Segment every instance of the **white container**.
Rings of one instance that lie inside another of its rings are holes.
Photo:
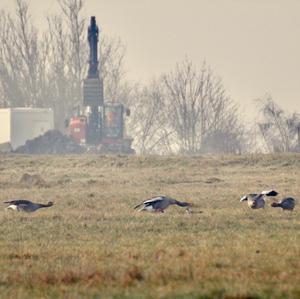
[[[36,108],[4,108],[0,110],[0,144],[10,143],[13,149],[25,144],[27,140],[32,139],[41,135],[50,130],[54,129],[54,117],[52,109]]]

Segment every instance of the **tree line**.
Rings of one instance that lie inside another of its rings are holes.
[[[174,69],[157,77],[145,85],[127,80],[124,67],[125,47],[120,39],[107,36],[101,32],[99,46],[101,71],[104,82],[104,94],[106,100],[115,100],[124,103],[132,112],[127,124],[127,133],[134,137],[134,146],[139,154],[158,154],[243,153],[263,150],[273,152],[299,151],[300,118],[298,113],[289,114],[279,107],[270,96],[260,101],[260,113],[263,117],[263,121],[257,123],[254,129],[249,130],[241,118],[238,105],[228,96],[221,80],[204,61],[199,71],[187,57],[175,65]],[[28,0],[16,0],[16,9],[14,15],[2,10],[0,14],[0,85],[0,105],[11,107],[50,107],[54,109],[55,127],[64,131],[64,120],[69,118],[74,112],[74,108],[82,105],[82,84],[87,72],[88,43],[86,35],[88,18],[83,15],[84,0],[57,0],[60,9],[56,14],[47,16],[47,29],[43,32],[39,32],[32,19]]]

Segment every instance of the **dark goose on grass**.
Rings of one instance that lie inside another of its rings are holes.
[[[158,196],[147,200],[136,206],[134,209],[138,209],[138,211],[143,211],[158,212],[162,212],[171,205],[177,205],[181,207],[185,207],[190,208],[191,204],[187,202],[182,202],[166,196]]]
[[[9,204],[6,208],[6,210],[20,211],[29,212],[33,212],[39,209],[44,208],[50,207],[54,204],[51,201],[46,204],[36,203],[34,203],[28,200],[10,200],[12,201],[7,201],[3,203]]]
[[[294,209],[296,202],[295,204],[295,199],[291,197],[286,197],[288,198],[285,198],[278,202],[274,202],[270,205],[273,207],[279,207],[283,209],[284,210],[288,210],[292,211]]]

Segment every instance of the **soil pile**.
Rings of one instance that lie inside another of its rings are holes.
[[[8,142],[0,144],[0,153],[8,153],[12,152],[12,148],[10,143]]]
[[[31,140],[26,141],[25,145],[19,147],[13,152],[23,154],[82,154],[85,150],[72,139],[68,136],[64,135],[58,130],[49,130],[45,134],[35,138]]]

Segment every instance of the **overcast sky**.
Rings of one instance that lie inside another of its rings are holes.
[[[300,1],[296,0],[86,0],[84,15],[88,17],[94,14],[102,31],[109,35],[121,38],[127,47],[126,60],[127,75],[129,79],[147,81],[152,78],[170,70],[186,56],[193,61],[199,70],[204,60],[209,64],[215,73],[221,77],[228,93],[236,102],[240,103],[245,112],[254,111],[254,99],[261,97],[268,93],[284,108],[300,111]],[[45,16],[49,13],[54,13],[57,9],[56,0],[30,0],[31,10],[35,22],[43,28],[45,24]],[[12,0],[0,0],[0,8],[12,10],[14,5]]]

